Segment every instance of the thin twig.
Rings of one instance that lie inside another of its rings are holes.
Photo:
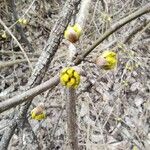
[[[1,50],[0,53],[0,55],[14,55],[12,54],[17,55],[25,55],[21,52],[17,52],[11,51]],[[36,56],[34,57],[39,57],[40,53],[26,53],[27,55],[31,57]]]
[[[20,18],[23,18],[28,12],[31,8],[35,2],[37,0],[33,0],[29,7],[28,8],[25,12]],[[18,21],[18,20],[12,24],[9,28],[10,30]]]
[[[12,61],[2,62],[0,60],[0,69],[7,67],[8,67],[18,64],[27,62],[27,60],[25,59],[19,59],[17,60]],[[37,60],[37,59],[28,59],[32,62],[38,61]]]
[[[16,26],[16,29],[20,35],[22,40],[25,42],[28,47],[30,51],[34,52],[34,50],[32,46],[28,40],[25,34],[21,25],[17,23],[15,26]],[[18,21],[18,15],[16,10],[16,6],[14,0],[9,0],[10,7],[12,11],[13,16],[15,21]]]
[[[25,51],[21,45],[13,34],[10,30],[0,18],[0,23],[11,36],[17,44],[23,53],[28,62],[29,66],[31,69],[32,71],[33,69],[33,68],[29,59]]]
[[[136,11],[130,15],[122,19],[115,24],[101,36],[98,40],[94,42],[92,46],[87,49],[82,55],[76,58],[74,62],[76,65],[81,63],[82,60],[93,51],[93,49],[97,47],[100,44],[107,38],[116,31],[126,24],[139,17],[145,14],[150,12],[150,3],[147,4],[147,5]]]

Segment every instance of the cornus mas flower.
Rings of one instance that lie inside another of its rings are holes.
[[[71,88],[77,88],[80,82],[80,74],[72,68],[65,68],[61,71],[60,76],[60,80],[61,84],[69,88],[73,87]]]
[[[115,52],[109,51],[105,51],[97,58],[96,63],[97,65],[106,70],[110,70],[115,68],[117,64],[117,54]]]
[[[74,43],[78,41],[82,33],[82,29],[79,24],[76,23],[74,26],[69,26],[71,25],[68,26],[64,33],[64,38],[71,42],[72,43]]]
[[[39,104],[38,106],[34,108],[31,112],[31,118],[39,121],[46,118],[46,113],[45,113],[43,104]]]

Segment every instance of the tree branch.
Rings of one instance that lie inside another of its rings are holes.
[[[76,90],[71,88],[70,88],[68,89],[67,90],[67,100],[66,104],[67,120],[67,131],[68,137],[67,135],[68,141],[68,146],[67,150],[78,150],[78,128],[77,123],[76,108]]]
[[[83,59],[89,54],[93,51],[93,49],[97,47],[100,44],[107,38],[116,31],[126,24],[139,17],[142,16],[142,15],[150,12],[150,3],[147,4],[147,5],[136,11],[130,15],[122,19],[111,27],[110,28],[110,29],[105,32],[98,40],[94,42],[94,44],[85,51],[82,55],[77,57],[74,61],[75,65],[76,65],[80,64]]]
[[[59,83],[59,77],[57,76],[55,77],[54,77],[47,81],[33,88],[28,90],[25,92],[24,92],[18,96],[18,95],[15,96],[11,98],[0,103],[0,113],[1,113],[20,104],[26,101],[29,101],[32,97],[32,99],[39,94],[46,91],[47,90],[56,85]]]

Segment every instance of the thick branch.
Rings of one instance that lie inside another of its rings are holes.
[[[67,92],[68,92],[67,100],[66,104],[67,118],[67,129],[68,131],[67,130],[68,138],[68,150],[78,150],[78,130],[77,123],[76,108],[76,93],[75,89],[69,88]]]
[[[67,100],[66,104],[67,118],[67,130],[68,146],[67,150],[77,150],[79,149],[78,142],[78,131],[76,111],[76,102],[77,104],[76,95],[76,90],[71,88],[67,89]],[[78,23],[82,29],[83,29],[87,18],[90,5],[91,1],[92,0],[82,0],[80,9],[78,17],[76,21],[76,23]],[[71,63],[76,52],[76,48],[71,42],[69,46],[70,58]]]
[[[54,77],[47,81],[27,91],[19,95],[19,96],[17,95],[7,100],[4,100],[6,101],[0,103],[0,113],[1,113],[20,104],[31,99],[32,97],[32,99],[39,94],[46,91],[47,90],[56,85],[59,83],[59,77],[57,76],[55,77]]]

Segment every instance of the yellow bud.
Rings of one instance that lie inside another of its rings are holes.
[[[137,62],[135,65],[136,69],[137,68],[140,66]]]
[[[27,25],[28,23],[29,22],[25,19],[23,19],[22,23],[23,25]]]
[[[22,23],[22,19],[21,18],[17,20],[19,21],[17,22]]]
[[[123,80],[122,82],[124,86],[128,86],[128,81]]]
[[[69,75],[68,74],[64,74],[62,77],[62,78],[66,83],[69,79]]]
[[[137,148],[138,147],[134,145],[132,149],[133,150],[140,150]]]
[[[74,31],[78,34],[79,38],[80,37],[82,33],[82,29],[80,25],[77,23],[73,26]]]
[[[4,31],[1,36],[3,39],[7,39],[7,35],[5,31]]]
[[[46,113],[44,111],[44,107],[43,109],[42,105],[40,105],[36,107],[31,111],[31,118],[37,120],[41,120],[46,118]]]
[[[111,16],[109,14],[105,13],[104,14],[102,11],[101,16],[104,21],[107,21],[111,22],[112,20]]]
[[[18,22],[23,25],[27,25],[28,23],[27,19],[21,18],[17,20],[19,21]]]
[[[81,36],[82,32],[82,28],[79,26],[80,25],[76,23],[74,26],[68,26],[64,33],[64,38],[68,40],[72,43],[74,43],[78,41],[80,36]]]
[[[106,70],[114,69],[116,67],[117,63],[117,54],[115,52],[109,51],[105,51],[101,54],[102,55],[98,57],[96,61],[96,64],[102,68]]]
[[[117,120],[115,121],[122,122],[122,118],[119,117],[114,119]]]
[[[67,73],[69,76],[70,77],[74,76],[73,75],[74,69],[73,68],[69,68],[67,71]]]

